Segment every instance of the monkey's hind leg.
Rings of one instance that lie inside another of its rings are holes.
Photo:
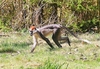
[[[63,41],[65,42],[63,43],[67,42],[70,47],[71,45],[71,43],[68,36],[63,36],[65,37],[62,37],[58,40]]]
[[[69,43],[71,43],[69,39],[69,37],[66,37],[68,45],[71,46],[71,44]]]
[[[62,48],[62,47],[59,42],[58,39],[59,39],[60,29],[57,29],[55,33],[53,34],[52,38],[56,45],[60,48]]]

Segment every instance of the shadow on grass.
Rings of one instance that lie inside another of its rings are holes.
[[[30,44],[29,43],[21,42],[17,43],[19,42],[13,43],[5,43],[7,42],[1,44],[0,53],[16,53],[18,49],[19,50],[20,49],[21,50],[22,49],[26,49]]]
[[[48,48],[50,52],[51,51],[56,51],[61,49],[63,48],[59,48],[55,47],[57,48]]]
[[[16,53],[18,51],[13,50],[15,49],[9,48],[2,48],[4,49],[0,49],[0,53]]]

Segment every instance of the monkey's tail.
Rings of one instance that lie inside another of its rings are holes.
[[[91,42],[85,39],[80,38],[68,29],[67,27],[63,26],[63,28],[64,28],[69,32],[75,37],[79,40],[85,43],[90,44],[91,44]]]

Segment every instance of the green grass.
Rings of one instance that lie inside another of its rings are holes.
[[[43,41],[39,40],[39,45],[38,45],[33,53],[30,53],[32,42],[32,37],[28,35],[30,34],[24,33],[20,34],[11,34],[11,36],[9,37],[0,37],[0,69],[100,69],[100,47],[97,46],[100,46],[100,40],[98,41],[97,42],[97,38],[100,37],[100,35],[96,34],[90,34],[88,35],[84,34],[80,35],[80,37],[85,38],[93,42],[91,43],[95,43],[90,45],[88,44],[84,44],[71,36],[70,37],[72,43],[70,44],[73,46],[69,47],[67,43],[62,44],[63,48],[61,49],[59,49],[53,42],[55,49],[51,50],[49,46]]]

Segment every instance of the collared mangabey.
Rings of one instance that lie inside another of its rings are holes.
[[[33,36],[33,43],[35,44],[33,44],[31,52],[33,52],[37,44],[37,39],[40,38],[41,38],[45,41],[46,41],[48,45],[52,48],[54,48],[52,44],[49,40],[50,39],[46,38],[47,35],[52,34],[52,38],[56,45],[60,48],[62,47],[60,43],[59,44],[59,40],[64,39],[66,39],[70,47],[70,42],[68,37],[62,38],[61,36],[63,28],[64,29],[65,29],[69,32],[75,37],[80,40],[87,43],[91,43],[89,41],[82,39],[78,37],[73,33],[66,27],[59,24],[48,24],[50,25],[46,25],[39,28],[34,27],[36,26],[31,26],[29,30],[31,36]]]

